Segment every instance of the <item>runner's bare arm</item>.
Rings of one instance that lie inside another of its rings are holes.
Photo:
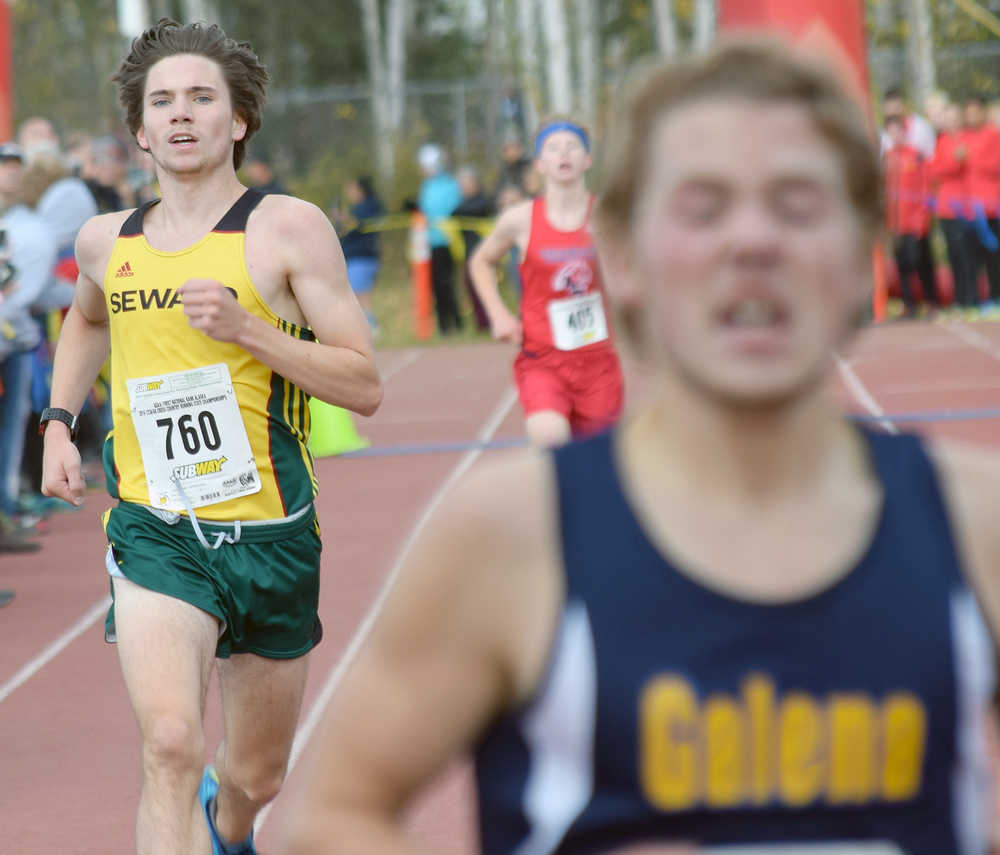
[[[940,474],[961,560],[995,638],[1000,638],[1000,526],[997,519],[996,496],[1000,488],[1000,455],[991,449],[950,442],[937,442],[930,447]]]
[[[50,405],[64,409],[78,415],[108,354],[109,348],[108,318],[102,285],[103,275],[116,235],[127,212],[94,217],[81,228],[76,241],[76,255],[79,271],[73,302],[63,322],[57,344],[51,382]],[[53,421],[45,425],[42,492],[74,504],[80,504],[85,490],[79,453],[70,440],[69,429],[61,422]]]
[[[289,196],[271,196],[264,200],[248,226],[247,241],[259,244],[246,252],[249,260],[264,253],[270,256],[268,263],[287,284],[294,311],[283,312],[280,301],[272,307],[290,321],[298,314],[310,326],[318,339],[317,343],[296,339],[242,309],[223,286],[213,280],[188,280],[181,288],[184,310],[192,326],[219,340],[233,342],[311,395],[367,416],[373,414],[381,401],[382,389],[375,363],[369,325],[348,283],[344,258],[336,234],[326,215],[313,204]],[[257,275],[251,263],[251,276]]]
[[[561,590],[549,537],[553,505],[543,484],[542,457],[519,458],[504,467],[476,469],[454,490],[411,551],[369,637],[333,697],[309,756],[300,798],[292,810],[288,855],[327,853],[397,855],[425,851],[405,833],[400,814],[405,803],[456,755],[469,746],[496,712],[528,695],[542,671]]]
[[[510,207],[499,217],[493,230],[478,246],[469,261],[469,272],[474,287],[489,317],[494,338],[520,343],[521,330],[519,321],[503,302],[498,287],[497,267],[509,251],[516,247],[523,252],[526,243],[531,221],[531,202],[527,201]]]
[[[1000,458],[994,450],[954,443],[936,443],[930,447],[940,474],[961,560],[995,643],[1000,639],[1000,528],[997,524],[996,496],[1000,487]],[[1000,762],[996,741],[998,712],[994,700],[993,709],[983,709],[988,748],[987,755],[992,780],[989,803],[989,833],[992,853],[1000,851]]]

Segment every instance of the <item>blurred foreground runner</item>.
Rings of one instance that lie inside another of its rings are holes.
[[[776,43],[743,40],[647,75],[619,123],[594,221],[610,300],[657,393],[614,430],[549,453],[525,452],[469,473],[412,551],[373,630],[335,694],[315,743],[287,854],[425,852],[403,832],[401,807],[456,754],[474,750],[484,853],[658,853],[701,850],[733,853],[979,855],[987,850],[986,713],[995,678],[989,626],[1000,620],[1000,532],[996,511],[1000,463],[993,454],[872,432],[846,419],[825,380],[834,352],[849,343],[869,293],[872,242],[882,220],[878,152],[860,109],[819,65]]]

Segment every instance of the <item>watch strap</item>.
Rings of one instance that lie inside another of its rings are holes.
[[[46,407],[42,412],[40,416],[39,431],[39,436],[43,435],[48,422],[55,420],[64,423],[69,428],[71,441],[75,441],[78,429],[78,417],[66,409],[55,407]]]

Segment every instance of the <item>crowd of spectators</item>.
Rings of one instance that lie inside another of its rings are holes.
[[[0,144],[0,554],[39,550],[51,516],[63,503],[40,496],[41,448],[37,430],[39,413],[47,404],[53,345],[63,313],[71,303],[77,274],[73,247],[79,228],[93,215],[134,206],[150,197],[152,173],[143,153],[114,136],[95,136],[80,132],[68,134],[63,142],[49,118],[31,117],[20,124],[15,139]],[[101,447],[107,428],[105,387],[96,385],[81,416],[80,445],[91,479],[97,479]],[[0,591],[0,603],[11,600],[12,591]]]
[[[447,336],[463,329],[467,314],[478,331],[488,330],[489,322],[467,272],[467,260],[483,235],[489,231],[497,214],[512,204],[539,193],[540,181],[519,133],[513,126],[503,136],[500,159],[493,181],[488,185],[483,170],[473,163],[460,163],[452,169],[446,149],[435,141],[423,144],[416,154],[422,180],[414,197],[402,203],[404,212],[421,211],[426,218],[434,308],[439,332]],[[371,297],[381,268],[381,244],[378,236],[386,210],[369,176],[359,176],[346,183],[342,199],[329,204],[327,213],[337,229],[347,263],[349,279],[375,333],[379,330]],[[503,278],[518,295],[520,284],[516,252],[511,253]],[[460,289],[458,271],[462,276]],[[387,228],[399,228],[398,223]]]
[[[936,315],[943,318],[1000,318],[1000,111],[978,96],[957,101],[940,92],[927,101],[926,116],[909,110],[899,90],[886,92],[882,106],[888,232],[890,236],[890,271],[899,288],[900,303],[897,315],[903,317]]]

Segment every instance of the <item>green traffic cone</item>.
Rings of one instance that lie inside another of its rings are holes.
[[[357,450],[369,446],[370,442],[357,433],[350,412],[345,409],[332,405],[315,398],[311,398],[309,404],[311,416],[311,430],[307,446],[314,457],[332,456]]]

